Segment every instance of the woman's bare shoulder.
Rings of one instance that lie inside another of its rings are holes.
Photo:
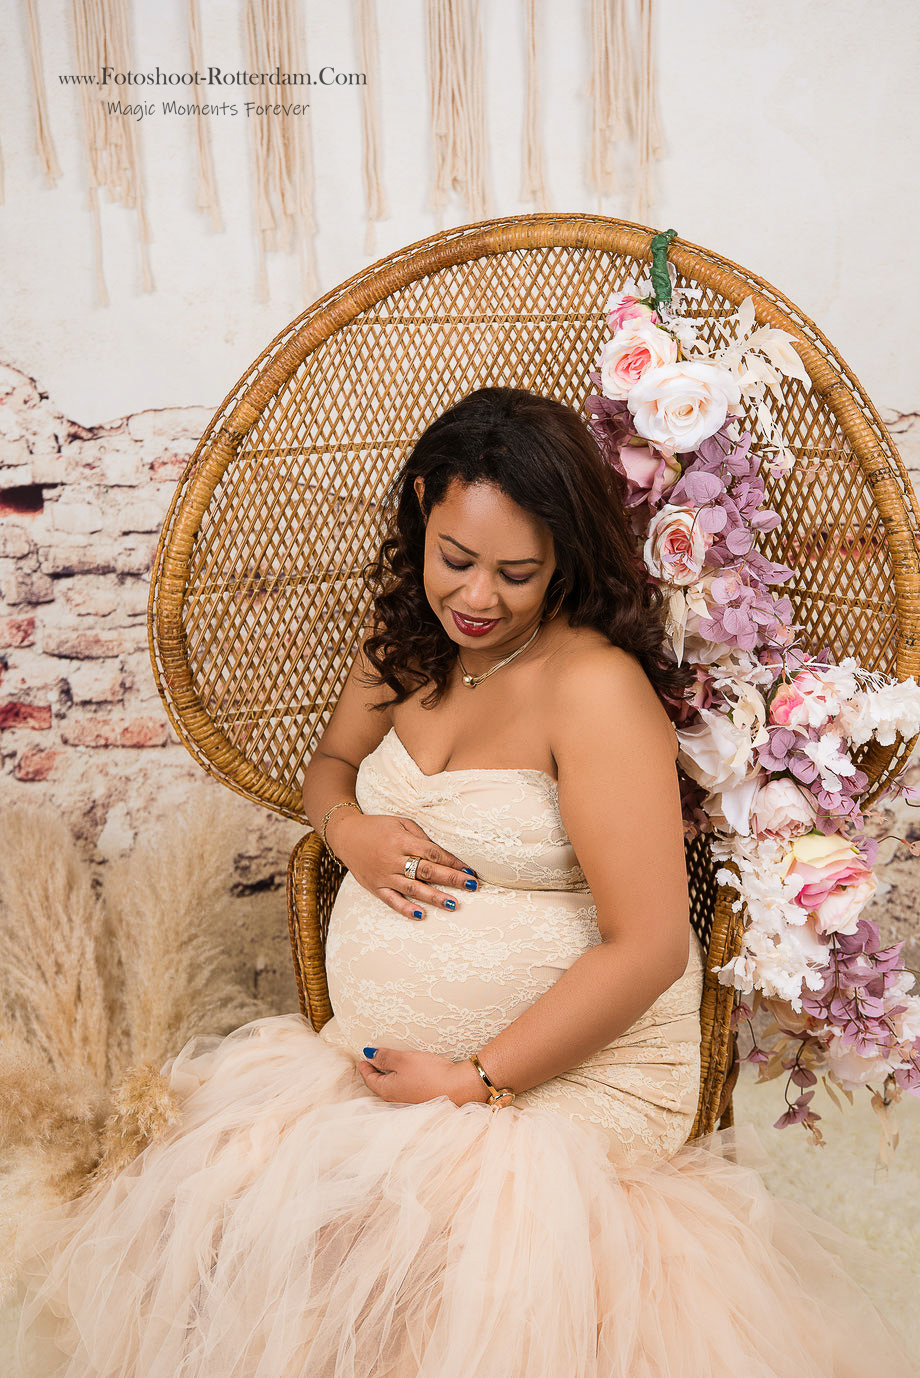
[[[637,671],[645,678],[643,670],[636,656],[623,648],[612,644],[604,634],[592,627],[571,627],[566,625],[559,630],[547,653],[545,667],[550,683],[563,691],[573,681],[578,681],[586,672],[593,677],[626,676]]]
[[[633,652],[613,644],[595,628],[575,628],[560,638],[546,664],[545,689],[551,732],[554,739],[561,742],[576,723],[579,732],[587,736],[600,732],[608,735],[615,723],[618,732],[662,734],[670,744],[670,755],[675,757],[678,745],[674,726],[640,660]]]

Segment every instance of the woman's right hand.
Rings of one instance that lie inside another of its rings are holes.
[[[398,815],[364,814],[352,809],[340,809],[328,820],[326,837],[334,853],[363,887],[406,918],[423,919],[422,904],[434,904],[449,910],[456,908],[456,897],[445,893],[436,887],[447,885],[474,890],[479,887],[474,874],[460,859],[431,840],[413,819]],[[403,870],[409,856],[420,857],[415,879],[409,879]]]

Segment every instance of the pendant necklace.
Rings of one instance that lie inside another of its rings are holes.
[[[469,687],[473,688],[498,669],[507,664],[527,648],[533,641],[542,626],[542,621],[537,626],[527,641],[505,658],[480,675],[471,675],[467,673],[458,649],[457,657],[462,673],[463,683]]]

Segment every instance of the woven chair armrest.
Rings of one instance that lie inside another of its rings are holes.
[[[346,869],[331,855],[316,832],[305,833],[292,851],[287,870],[288,919],[293,961],[301,1011],[318,1033],[332,1015],[325,969],[325,945],[331,908]]]

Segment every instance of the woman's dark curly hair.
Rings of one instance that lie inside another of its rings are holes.
[[[615,645],[635,654],[663,702],[677,706],[693,679],[693,670],[668,658],[670,647],[664,627],[664,597],[650,579],[626,516],[621,476],[605,461],[587,425],[573,409],[553,399],[513,387],[485,387],[472,392],[439,416],[420,436],[385,498],[390,520],[376,559],[364,567],[363,576],[373,592],[373,630],[364,643],[366,657],[395,696],[379,708],[402,702],[430,680],[434,686],[421,705],[434,706],[445,691],[458,650],[429,605],[423,583],[425,522],[413,484],[421,475],[428,513],[444,498],[452,481],[493,484],[515,503],[544,522],[553,537],[557,569],[547,597],[554,604],[561,584],[566,589],[560,607],[567,612],[572,626],[593,626]]]

